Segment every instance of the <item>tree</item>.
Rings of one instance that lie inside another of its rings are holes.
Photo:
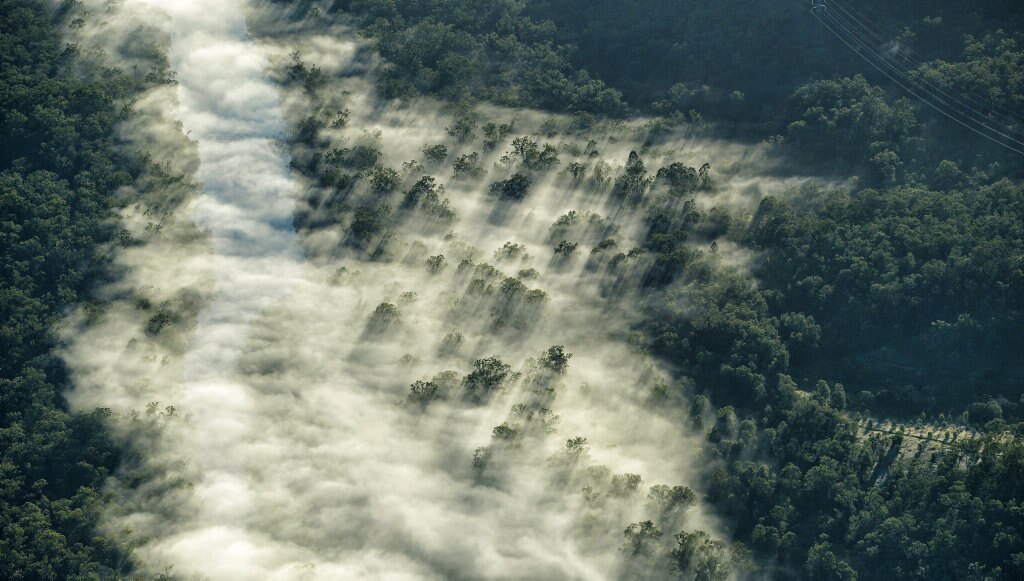
[[[975,425],[983,425],[993,420],[1002,418],[1003,414],[1001,406],[995,401],[990,400],[986,402],[976,402],[971,404],[968,409],[968,418],[971,423]]]
[[[426,407],[429,403],[440,396],[438,384],[432,382],[416,381],[411,386],[409,395],[407,397],[407,401],[409,405],[417,406],[422,409]]]
[[[652,521],[644,521],[631,524],[624,530],[625,542],[619,550],[628,557],[633,558],[651,557],[655,554],[658,548],[658,541],[663,535],[662,531],[658,529]]]
[[[526,252],[526,246],[508,241],[499,250],[495,251],[494,256],[495,261],[499,262],[519,260],[525,260],[529,258],[529,256]]]
[[[495,392],[499,391],[512,376],[511,367],[493,355],[492,357],[474,360],[474,370],[463,379],[463,396],[466,401],[477,404],[485,403]]]
[[[807,357],[816,350],[821,339],[821,328],[816,322],[813,317],[802,313],[794,313],[783,313],[780,319],[780,332],[788,350],[797,360]]]
[[[674,162],[667,167],[660,168],[655,176],[657,180],[667,182],[671,193],[677,196],[682,196],[693,192],[699,188],[700,180],[697,170],[684,164],[678,162]]]
[[[441,198],[445,191],[444,185],[438,185],[432,176],[422,176],[411,188],[404,193],[401,207],[405,209],[418,209],[433,218],[442,221],[449,222],[455,219],[456,215],[447,198]]]
[[[539,147],[537,142],[528,136],[521,136],[513,139],[511,142],[513,153],[520,158],[524,162],[532,157],[536,157],[539,153]]]
[[[639,474],[631,473],[617,474],[612,477],[609,493],[613,496],[620,497],[628,497],[637,493],[642,482],[642,478]]]
[[[443,271],[446,267],[446,260],[443,254],[429,257],[426,261],[427,270],[432,274],[437,274]]]
[[[452,166],[453,170],[453,177],[457,179],[478,178],[483,176],[485,172],[480,165],[480,157],[478,153],[473,152],[471,153],[458,156],[454,161]]]
[[[429,163],[435,166],[440,166],[448,156],[448,147],[442,144],[437,144],[433,145],[425,145],[422,150],[428,162]]]
[[[557,345],[549,348],[542,355],[539,361],[541,367],[554,373],[559,375],[563,375],[567,372],[569,359],[573,357],[573,353],[567,353],[563,345]]]
[[[516,201],[524,199],[528,192],[531,182],[530,178],[522,174],[517,173],[505,180],[499,181],[491,184],[489,191],[491,195],[496,196],[503,200],[511,200]]]
[[[646,168],[636,151],[631,151],[627,161],[624,173],[615,182],[614,194],[618,197],[623,199],[629,203],[639,203],[645,196],[655,178],[647,175]]]
[[[703,428],[704,424],[703,416],[710,407],[710,403],[707,397],[703,394],[699,394],[693,398],[690,406],[689,415],[691,419],[698,428]]]
[[[370,172],[370,181],[373,192],[379,195],[388,194],[395,190],[401,182],[398,172],[392,169],[377,166]]]
[[[683,486],[675,486],[671,487],[661,484],[651,486],[648,496],[648,500],[656,512],[664,518],[685,510],[695,504],[696,500],[696,496],[691,488]]]
[[[478,122],[476,116],[470,113],[461,113],[450,126],[445,128],[449,136],[453,137],[460,142],[464,142],[473,139]]]
[[[809,577],[813,579],[824,579],[838,581],[852,581],[858,578],[856,572],[844,561],[837,559],[830,549],[828,543],[820,543],[813,546],[808,554],[805,570]]]
[[[349,231],[350,235],[355,242],[361,246],[365,246],[384,231],[392,209],[389,204],[381,204],[376,206],[370,205],[364,205],[355,209]]]
[[[438,351],[439,357],[452,357],[456,355],[465,341],[465,338],[460,332],[454,331],[445,335],[439,347]]]
[[[688,578],[700,581],[725,581],[729,574],[729,559],[724,543],[711,539],[709,535],[703,531],[697,531],[690,533],[683,531],[675,536],[677,544],[669,555],[672,570],[681,578]]]
[[[884,171],[890,184],[897,178],[894,173],[900,162],[898,152],[908,148],[910,137],[917,127],[917,120],[910,102],[904,98],[889,104],[882,88],[872,85],[860,74],[835,81],[817,81],[799,88],[790,99],[791,116],[798,119],[789,125],[788,138],[805,155],[814,160],[833,162],[842,159],[848,163],[851,153],[863,162],[875,156],[879,167],[892,168]]]
[[[570,258],[574,255],[578,248],[579,244],[574,242],[569,242],[565,240],[561,240],[555,247],[553,251],[555,257],[565,260]]]
[[[399,309],[393,304],[384,302],[378,305],[375,309],[370,318],[369,328],[373,331],[378,332],[382,332],[391,328],[400,323],[401,313]]]
[[[549,463],[553,466],[560,467],[564,469],[570,469],[580,466],[585,466],[589,456],[589,449],[587,438],[577,436],[567,440],[563,448],[549,459]]]
[[[512,140],[512,155],[519,158],[523,166],[530,170],[541,171],[550,169],[559,163],[557,149],[550,144],[545,143],[542,148],[535,140],[527,136],[521,136]]]
[[[119,129],[130,125],[137,114],[127,105],[169,80],[167,60],[160,54],[143,54],[132,58],[147,75],[127,74],[90,55],[87,59],[61,35],[70,18],[69,7],[33,0],[0,0],[0,202],[0,385],[0,579],[77,579],[131,576],[133,564],[130,545],[120,534],[102,527],[107,498],[103,491],[112,473],[121,470],[124,450],[107,431],[114,418],[108,409],[81,413],[70,410],[64,395],[71,387],[71,374],[56,350],[64,341],[57,331],[60,320],[87,298],[99,280],[120,275],[108,266],[114,242],[143,243],[121,236],[120,209],[160,190],[163,212],[176,212],[181,198],[193,194],[181,176],[168,176],[153,158],[137,155],[123,144]],[[174,313],[161,309],[147,323],[150,332],[159,333]],[[128,42],[118,43],[111,61],[124,57]],[[69,22],[75,31],[86,26],[84,18]],[[128,471],[141,484],[149,477]],[[93,314],[103,307],[93,304]]]
[[[492,151],[512,132],[512,125],[508,123],[497,124],[492,122],[489,122],[483,125],[483,130],[485,138],[483,144],[484,151]]]
[[[733,439],[737,436],[738,423],[737,416],[734,410],[730,405],[720,409],[718,413],[716,422],[709,435],[709,440],[716,443],[720,442],[727,439]]]

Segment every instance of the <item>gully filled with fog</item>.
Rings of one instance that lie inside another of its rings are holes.
[[[612,163],[643,182],[645,162],[629,157],[645,137],[641,129],[616,124],[568,139],[550,150],[533,141],[507,145],[515,134],[541,135],[557,118],[529,111],[484,110],[516,131],[481,156],[445,131],[455,120],[432,102],[378,102],[371,79],[377,57],[343,26],[318,35],[237,2],[182,1],[152,5],[133,1],[108,14],[109,30],[122,35],[140,22],[165,33],[178,85],[150,98],[176,113],[142,116],[147,148],[173,141],[177,121],[198,157],[198,194],[174,214],[202,232],[185,247],[166,237],[119,255],[126,276],[109,291],[114,304],[104,318],[75,337],[66,354],[78,387],[70,399],[81,408],[108,407],[125,417],[145,408],[156,427],[124,435],[142,450],[139,470],[175,474],[125,489],[107,519],[113,529],[130,528],[147,539],[138,552],[149,569],[222,578],[460,577],[603,578],[622,570],[623,530],[631,523],[651,519],[667,530],[719,528],[694,493],[700,446],[678,414],[649,403],[670,380],[631,328],[643,299],[607,265],[634,272],[651,266],[631,250],[641,232],[640,216],[611,195]],[[335,118],[315,139],[337,157],[371,151],[371,179],[355,188],[352,199],[374,201],[392,195],[393,229],[354,240],[361,214],[339,218],[332,189],[309,178],[310,143],[291,138],[304,119]],[[710,155],[748,157],[745,149],[679,134],[646,157],[653,169],[677,156],[698,166]],[[534,179],[524,200],[515,183],[517,154],[523,163],[584,167],[599,176],[584,184],[562,170]],[[285,77],[312,67],[328,79],[315,98]],[[424,155],[430,145],[443,143],[470,165],[462,173]],[[165,329],[133,308],[140,298],[176,312]],[[749,176],[733,174],[716,193],[724,199],[755,186]],[[741,268],[747,256],[724,244],[717,260]],[[246,29],[246,16],[261,24],[255,39]],[[128,208],[125,222],[145,223]]]

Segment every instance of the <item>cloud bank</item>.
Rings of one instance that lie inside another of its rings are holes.
[[[118,254],[127,275],[105,291],[109,305],[102,319],[76,328],[66,355],[77,386],[69,401],[77,408],[107,407],[127,416],[153,402],[176,408],[140,446],[150,479],[138,487],[111,485],[121,495],[108,520],[112,529],[131,528],[149,540],[137,551],[146,569],[219,579],[380,578],[610,578],[622,573],[622,531],[628,523],[664,517],[663,527],[722,529],[700,502],[679,516],[663,517],[646,496],[650,485],[696,485],[701,467],[700,440],[672,410],[651,408],[650,390],[672,376],[627,340],[643,299],[609,300],[609,282],[588,267],[591,248],[604,237],[615,238],[622,253],[634,246],[642,233],[642,215],[619,212],[604,188],[573,187],[556,171],[536,180],[523,202],[496,202],[486,185],[515,171],[500,159],[508,144],[480,157],[485,178],[454,180],[448,165],[432,169],[458,219],[445,227],[411,216],[401,221],[386,262],[343,247],[344,224],[296,234],[292,216],[319,188],[294,172],[283,138],[292,123],[319,106],[300,90],[282,93],[275,70],[296,49],[333,79],[328,90],[350,114],[347,126],[323,134],[339,147],[369,142],[383,152],[382,167],[423,158],[422,146],[449,142],[452,156],[471,151],[446,135],[452,118],[428,100],[410,104],[380,103],[373,90],[374,56],[342,27],[320,35],[278,24],[264,42],[253,42],[245,21],[254,10],[240,1],[131,2],[87,5],[106,14],[105,31],[125,35],[140,20],[165,32],[178,86],[140,101],[143,123],[127,130],[197,180],[200,192],[166,220],[193,223],[204,233],[199,242],[166,235]],[[413,381],[451,382],[455,394],[476,360],[497,356],[519,375],[479,406],[454,396],[421,409],[406,404]],[[650,165],[679,158],[698,163],[719,157],[743,161],[750,149],[680,133],[645,151]],[[784,189],[788,182],[759,182],[737,170],[706,203],[753,207],[760,189]],[[644,132],[614,126],[595,130],[603,158],[623,163]],[[536,311],[518,305],[502,312],[496,298],[510,279],[543,293]],[[550,115],[482,108],[483,116],[515,117],[516,134],[539,134]],[[537,358],[556,344],[573,354],[565,374],[542,371]],[[175,314],[166,329],[153,327],[151,311],[139,311],[140,297]],[[558,421],[539,422],[522,410],[550,409]],[[580,243],[577,252],[562,256],[554,250],[561,239]],[[198,165],[182,147],[177,125],[192,141]],[[387,303],[398,313],[381,326],[378,306]],[[124,221],[142,230],[145,217],[128,209]],[[502,439],[501,424],[518,433],[512,445]],[[444,254],[446,268],[431,268],[426,259]],[[563,149],[563,163],[587,155]],[[473,295],[474,279],[493,290]],[[473,466],[484,447],[492,460]],[[577,213],[558,229],[554,221]]]

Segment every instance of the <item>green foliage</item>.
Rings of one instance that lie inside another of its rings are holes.
[[[433,382],[415,381],[410,388],[410,393],[407,397],[407,404],[417,406],[424,409],[430,402],[439,396],[439,386]]]
[[[658,170],[656,179],[667,183],[671,194],[675,196],[686,196],[700,189],[709,189],[712,185],[710,175],[710,164],[705,163],[699,170],[676,162]],[[638,157],[633,163],[633,170],[635,174],[643,169],[642,165],[637,167],[637,162],[641,163]]]
[[[543,171],[548,170],[559,164],[557,149],[553,145],[546,143],[542,146],[528,136],[522,136],[511,140],[512,150],[510,160],[517,157],[524,168],[535,171]]]
[[[397,327],[401,322],[401,312],[399,308],[393,304],[384,302],[378,305],[374,310],[370,317],[367,328],[370,333],[383,333]]]
[[[728,578],[730,570],[728,557],[725,544],[720,541],[712,540],[704,531],[697,531],[690,533],[684,531],[675,536],[677,546],[670,552],[670,558],[672,570],[679,575],[701,581],[723,581]]]
[[[573,256],[577,250],[579,245],[578,243],[561,240],[555,247],[553,251],[555,258],[567,259]]]
[[[648,176],[645,166],[636,151],[631,151],[627,160],[624,173],[615,181],[614,194],[623,199],[628,203],[637,204],[643,200],[648,190],[655,180],[655,176]]]
[[[123,169],[145,166],[117,155],[112,137],[121,107],[140,87],[116,70],[108,70],[104,80],[94,80],[72,73],[79,69],[75,51],[67,51],[53,24],[47,3],[31,0],[1,0],[0,9],[0,195],[0,363],[0,577],[7,579],[56,579],[109,577],[128,574],[127,548],[98,532],[100,515],[106,499],[99,491],[120,462],[120,452],[104,429],[109,411],[78,414],[68,412],[61,393],[68,387],[67,371],[53,351],[57,344],[52,329],[66,312],[83,297],[101,269],[104,246],[113,242],[117,233],[112,192],[138,178]],[[155,69],[150,82],[164,82],[165,71]]]
[[[499,124],[490,122],[484,124],[482,128],[484,135],[483,147],[485,151],[491,151],[497,148],[512,131],[513,127],[510,123],[503,123]]]
[[[640,475],[632,473],[614,475],[611,480],[609,494],[615,497],[619,497],[623,498],[630,497],[638,493],[642,480]]]
[[[465,142],[475,138],[475,131],[478,125],[477,117],[470,113],[462,113],[454,120],[452,124],[446,128],[448,135],[455,138],[458,142]]]
[[[498,262],[518,260],[525,260],[530,257],[526,252],[526,246],[509,241],[503,244],[502,248],[498,249],[494,254],[494,260]]]
[[[427,270],[432,274],[437,274],[443,271],[446,267],[447,262],[444,255],[436,255],[428,258],[426,262]]]
[[[1008,399],[1006,408],[1011,417],[1024,419],[1019,401],[1024,394],[1024,344],[1013,330],[1022,323],[1024,283],[1019,257],[1024,250],[1024,189],[1002,181],[989,186],[937,192],[919,186],[828,196],[820,213],[806,214],[770,199],[762,203],[751,228],[752,243],[768,252],[760,271],[771,293],[774,310],[781,311],[781,330],[787,348],[815,373],[817,369],[843,369],[842,381],[855,392],[874,391],[874,404],[899,414],[923,410],[958,414],[974,401],[987,401],[991,397]]]
[[[356,208],[353,213],[353,217],[349,232],[351,238],[359,247],[365,247],[385,231],[392,209],[390,205],[383,204],[379,205],[363,205]]]
[[[582,180],[586,173],[586,167],[582,163],[576,162],[572,162],[567,166],[566,171],[572,176],[573,180],[578,181]]]
[[[509,200],[518,201],[524,199],[527,194],[532,181],[528,176],[517,173],[504,180],[492,183],[489,189],[490,194],[504,200]]]
[[[487,294],[491,295],[492,303],[490,314],[492,323],[492,327],[495,331],[506,329],[522,332],[528,329],[539,319],[548,297],[541,289],[529,289],[520,279],[512,277],[505,277],[495,292],[489,290]],[[473,282],[483,282],[480,278]]]
[[[972,120],[1019,139],[1022,107],[1020,71],[1024,58],[1019,34],[1001,32],[1024,29],[1024,17],[1012,0],[993,0],[983,4],[936,0],[925,15],[917,4],[865,0],[852,9],[878,29],[878,45],[871,47],[905,70],[909,79],[898,82],[863,61],[797,3],[780,5],[770,0],[751,0],[737,5],[694,1],[541,0],[484,4],[471,0],[338,0],[331,8],[355,18],[388,60],[379,87],[385,97],[407,98],[422,93],[440,95],[453,101],[486,100],[505,105],[534,107],[592,115],[620,115],[627,111],[624,95],[634,105],[701,127],[704,115],[733,122],[730,131],[752,132],[760,138],[789,133],[792,149],[837,168],[849,164],[883,184],[947,158],[967,166],[976,163],[975,150],[1000,160],[1002,167],[1024,168],[1018,156],[981,137],[932,108],[894,98],[909,96],[904,86],[926,83],[940,105],[960,111],[970,106]],[[469,139],[474,127],[460,118],[451,128],[456,139]],[[501,138],[485,128],[485,151],[493,148]]]
[[[333,150],[325,156],[325,162],[329,165],[344,167],[357,171],[369,170],[375,167],[382,157],[382,152],[371,146],[367,145],[357,145],[351,148],[346,148],[339,150]]]
[[[445,190],[443,185],[438,185],[433,177],[423,175],[409,190],[404,193],[402,207],[406,209],[417,209],[429,217],[445,222],[449,222],[455,219],[456,215],[447,198],[442,198]]]
[[[302,60],[300,51],[295,51],[290,55],[291,63],[286,69],[288,83],[300,85],[309,93],[314,94],[326,84],[327,78],[321,69],[315,65],[308,67]]]
[[[829,549],[827,543],[818,544],[811,548],[805,567],[806,572],[809,577],[819,579],[824,578],[842,581],[852,581],[857,579],[857,574],[847,563],[838,559]]]
[[[556,345],[551,347],[544,352],[539,361],[542,368],[558,375],[563,375],[567,372],[569,360],[573,357],[573,354],[566,352],[564,346],[560,345]]]
[[[438,166],[442,164],[448,156],[448,147],[442,144],[437,144],[433,145],[425,145],[422,150],[428,162],[433,165]]]
[[[496,392],[503,388],[508,380],[513,376],[510,366],[496,357],[490,357],[483,359],[477,359],[474,363],[474,370],[463,379],[463,397],[466,401],[479,404],[487,401]]]
[[[552,44],[554,29],[550,23],[532,20],[521,3],[450,2],[440,0],[420,1],[347,0],[333,5],[355,15],[362,25],[364,33],[376,39],[378,48],[389,62],[381,74],[380,93],[387,98],[409,98],[420,92],[437,94],[454,101],[473,98],[490,100],[503,105],[537,107],[618,115],[626,108],[620,93],[571,65],[562,48]],[[453,126],[455,136],[467,137],[465,129]]]
[[[388,194],[395,190],[401,183],[401,179],[397,171],[390,168],[376,167],[370,173],[370,182],[371,188],[375,194],[382,195]]]
[[[480,178],[486,173],[480,162],[480,157],[478,153],[474,152],[458,156],[454,161],[452,165],[454,179],[461,179]]]
[[[835,81],[818,81],[800,88],[791,97],[789,118],[794,119],[787,128],[787,140],[797,146],[804,155],[817,162],[840,163],[848,168],[851,159],[871,162],[872,175],[878,183],[893,184],[903,177],[901,155],[914,154],[910,141],[918,124],[909,99],[901,99],[891,104],[887,102],[884,91],[879,87],[870,85],[862,75]]]
[[[1024,536],[1006,529],[1022,500],[1019,487],[1005,487],[1005,470],[1017,470],[1023,447],[1003,432],[1006,421],[1020,421],[1022,409],[1020,324],[1022,279],[1020,264],[1024,200],[1021,188],[1006,181],[984,186],[945,163],[940,179],[955,186],[940,193],[918,184],[846,194],[807,190],[798,199],[816,199],[814,212],[767,198],[752,218],[745,243],[763,254],[755,272],[759,285],[744,275],[713,268],[707,257],[692,254],[675,269],[647,278],[647,284],[661,290],[658,301],[651,302],[646,334],[653,352],[672,361],[707,394],[693,397],[689,417],[703,427],[710,400],[721,407],[709,434],[708,453],[724,462],[706,482],[710,502],[734,525],[734,540],[752,544],[757,561],[810,578],[871,578],[884,575],[1020,575]],[[907,435],[888,440],[859,439],[844,410],[852,407],[890,414],[947,413],[994,432],[987,439],[954,444],[943,453],[906,454]],[[686,202],[650,209],[647,245],[658,263],[679,253],[707,219]],[[693,574],[701,546],[709,556],[719,553],[702,540],[686,536],[672,556]],[[957,519],[936,501],[957,498],[964,521],[951,533],[949,524]]]
[[[654,556],[657,550],[659,540],[663,534],[655,525],[651,520],[630,524],[624,531],[625,542],[620,551],[629,558],[648,557]]]
[[[666,485],[660,484],[651,487],[648,496],[648,501],[654,508],[656,513],[664,519],[669,516],[685,510],[695,504],[696,500],[696,496],[691,488],[683,486],[676,486],[670,487]]]

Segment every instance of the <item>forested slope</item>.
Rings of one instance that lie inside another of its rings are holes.
[[[561,111],[621,115],[630,109],[672,115],[698,113],[719,122],[718,129],[731,135],[759,138],[774,134],[786,135],[789,124],[803,120],[811,126],[799,149],[821,164],[820,152],[833,159],[837,147],[843,148],[839,170],[875,165],[906,166],[915,173],[930,172],[944,158],[985,171],[994,161],[1006,166],[997,175],[1022,171],[1021,157],[973,132],[971,126],[1017,149],[1023,149],[1021,110],[1024,15],[1013,0],[994,0],[968,5],[958,2],[836,2],[823,14],[812,14],[809,2],[756,0],[733,3],[667,2],[545,2],[501,3],[449,0],[380,2],[373,0],[341,0],[327,3],[326,12],[351,15],[377,43],[389,64],[381,73],[380,93],[393,98],[428,90],[451,99],[482,98],[513,106],[539,106]],[[908,88],[939,108],[914,101],[920,124],[898,124],[881,136],[877,111],[881,103],[909,96]],[[830,82],[865,75],[864,88],[837,90]],[[823,133],[827,128],[844,131],[841,140]],[[303,10],[322,10],[308,2],[296,2]],[[941,111],[948,111],[967,122],[953,121]]]
[[[57,354],[56,326],[103,272],[104,256],[117,235],[115,190],[132,182],[139,166],[116,151],[113,128],[125,113],[119,109],[140,85],[115,70],[93,70],[88,79],[77,73],[80,65],[76,47],[64,44],[48,3],[34,0],[5,0],[0,5],[0,198],[0,362],[0,577],[7,579],[60,579],[93,578],[127,571],[127,548],[98,531],[105,479],[118,467],[123,452],[108,435],[104,410],[84,414],[70,413],[61,394],[69,387],[68,372]]]

